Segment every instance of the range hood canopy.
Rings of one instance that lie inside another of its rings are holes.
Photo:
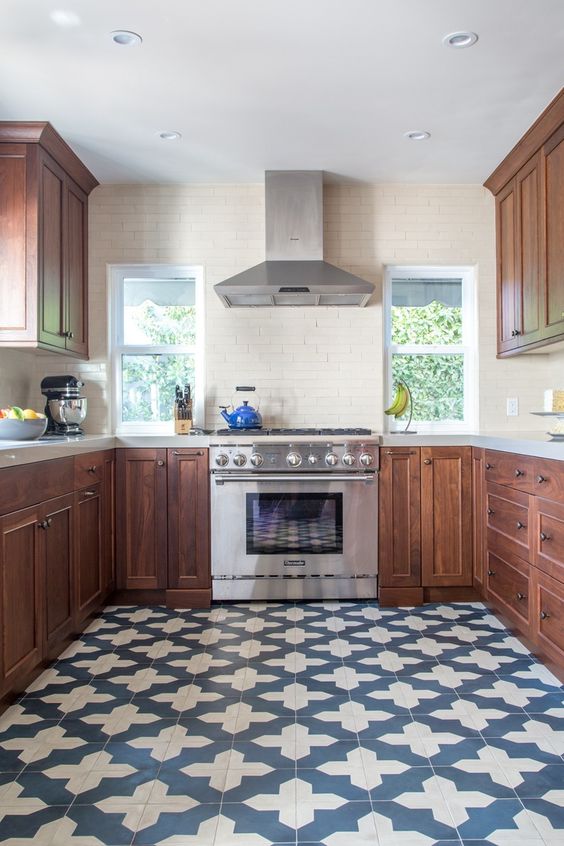
[[[373,284],[323,261],[323,173],[319,171],[266,171],[265,178],[266,233],[266,261],[215,285],[216,292],[226,307],[319,306],[365,306],[374,290]]]

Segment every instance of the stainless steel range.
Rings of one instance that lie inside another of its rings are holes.
[[[210,450],[212,522],[212,571],[214,599],[265,599],[376,598],[377,589],[378,465],[379,461],[378,438],[352,434],[332,439],[301,430],[300,437],[294,433],[295,440],[280,440],[272,434],[267,438],[244,436],[230,432],[228,438],[217,432]]]

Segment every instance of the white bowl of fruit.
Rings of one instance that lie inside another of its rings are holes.
[[[34,440],[41,437],[45,433],[47,425],[47,420],[44,414],[37,412],[32,409],[22,409],[16,406],[0,409],[0,440],[19,441]]]

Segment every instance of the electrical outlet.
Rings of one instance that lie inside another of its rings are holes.
[[[519,412],[518,403],[518,397],[513,397],[511,398],[507,398],[506,403],[506,416],[518,416]]]

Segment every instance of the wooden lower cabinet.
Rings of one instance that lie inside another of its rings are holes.
[[[101,482],[75,493],[76,524],[75,567],[76,579],[75,626],[80,629],[87,618],[100,605],[103,594],[103,559],[104,555],[102,489]]]
[[[117,454],[117,522],[119,528],[116,546],[118,587],[124,589],[143,589],[147,590],[166,589],[167,583],[167,449],[148,449],[118,449]]]
[[[26,679],[42,659],[44,635],[43,564],[44,542],[39,525],[41,518],[40,505],[0,517],[0,569],[1,585],[0,618],[1,645],[0,656],[0,696],[20,688],[22,680]]]
[[[168,450],[168,590],[173,591],[197,591],[206,592],[208,605],[211,598],[209,503],[209,479],[207,450],[188,449]],[[191,597],[187,596],[183,598],[189,601]]]
[[[421,452],[421,526],[422,548],[422,583],[424,587],[472,586],[472,486],[471,447],[422,447]]]
[[[538,570],[532,569],[532,585],[533,599],[532,603],[533,627],[533,640],[541,649],[543,656],[548,657],[550,664],[554,663],[554,667],[561,677],[564,677],[564,583],[553,578]]]
[[[506,548],[502,546],[495,549],[488,548],[487,554],[486,587],[488,597],[493,600],[503,613],[526,635],[530,635],[530,568],[527,562],[522,560]]]
[[[485,460],[485,450],[480,448],[472,448],[472,543],[473,565],[473,585],[480,593],[484,587],[484,577],[486,554],[486,537],[484,521],[484,513],[486,505]]]
[[[44,626],[44,654],[53,658],[57,653],[60,643],[74,631],[75,621],[75,566],[76,558],[74,549],[75,535],[75,497],[72,493],[47,502],[43,507],[39,523],[44,549],[45,617]]]

